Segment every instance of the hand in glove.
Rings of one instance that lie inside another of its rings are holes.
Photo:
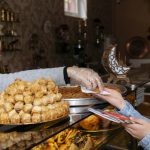
[[[68,77],[72,80],[76,82],[77,84],[82,85],[89,89],[96,89],[94,88],[98,87],[100,91],[103,90],[103,83],[99,75],[97,74],[99,73],[97,73],[91,69],[87,68],[81,68],[74,66],[72,67],[68,67],[67,69]]]

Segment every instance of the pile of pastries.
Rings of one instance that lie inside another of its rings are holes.
[[[54,82],[54,81],[42,78],[31,82],[24,81],[19,79],[17,79],[4,90],[0,95],[0,124],[22,124],[35,123],[49,121],[57,119],[66,116],[69,112],[69,107],[68,103],[67,103],[61,99],[62,95],[58,92],[58,88]]]

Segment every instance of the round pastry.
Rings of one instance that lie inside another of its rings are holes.
[[[23,95],[22,94],[19,94],[15,95],[14,99],[15,97],[15,101],[23,101],[24,99]]]
[[[53,104],[55,101],[55,94],[51,94],[47,96],[48,100],[48,104]]]
[[[33,113],[32,118],[32,122],[34,123],[41,122],[41,114],[39,113]]]
[[[48,111],[49,110],[47,106],[41,106],[41,112],[44,113]]]
[[[32,103],[33,101],[33,96],[28,95],[24,97],[24,101],[27,105],[27,103]]]
[[[8,96],[6,100],[11,103],[14,104],[15,104],[15,100],[13,96]]]
[[[18,113],[14,114],[13,117],[12,115],[10,119],[12,124],[19,124],[20,122],[20,117]]]
[[[31,91],[35,93],[38,93],[36,92],[40,91],[40,85],[37,83],[35,82],[37,81],[33,81],[31,85]]]
[[[39,91],[35,93],[35,98],[42,98],[44,94],[42,91]]]
[[[3,107],[0,107],[0,114],[6,111],[5,110]]]
[[[6,93],[12,96],[13,96],[17,93],[17,89],[15,88],[8,88],[6,91]]]
[[[33,105],[36,106],[41,106],[42,104],[42,100],[39,98],[35,98],[37,99],[34,99]]]
[[[32,94],[32,92],[28,90],[27,90],[23,92],[23,96],[31,96]]]
[[[13,109],[13,110],[8,113],[10,119],[12,116],[13,116],[17,113],[16,110]]]
[[[15,110],[18,111],[23,110],[24,104],[23,102],[17,102],[14,107]]]
[[[62,94],[61,93],[57,93],[55,99],[56,101],[60,101],[62,97]]]
[[[19,116],[22,117],[25,113],[22,109],[19,113]]]
[[[49,110],[54,110],[55,109],[55,105],[53,104],[48,104],[47,107]]]
[[[25,104],[23,109],[25,113],[30,113],[32,109],[33,105],[31,104]]]
[[[4,107],[6,111],[7,112],[11,111],[13,108],[14,107],[12,103],[6,102],[5,104],[4,102]]]
[[[25,113],[21,115],[21,122],[24,123],[31,123],[31,115],[27,113]]]
[[[48,120],[47,112],[45,112],[43,113],[42,111],[41,116],[41,121],[44,122]]]
[[[43,94],[47,94],[47,87],[45,86],[41,86],[40,90]]]
[[[49,101],[49,98],[46,96],[45,96],[41,98],[42,105],[46,105],[44,106],[48,105]]]
[[[2,114],[1,112],[0,119],[0,123],[3,124],[9,124],[10,122],[9,118],[8,113],[3,112]]]
[[[32,111],[32,113],[41,113],[42,110],[41,106],[33,106]]]
[[[95,115],[92,115],[90,116],[85,119],[79,122],[81,123],[79,123],[80,125],[83,129],[92,130],[98,130],[100,125],[101,121],[99,117]]]
[[[3,107],[4,105],[4,101],[0,99],[0,107]]]

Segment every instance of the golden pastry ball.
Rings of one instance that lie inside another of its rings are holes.
[[[79,123],[82,128],[88,130],[98,130],[100,126],[101,122],[101,120],[98,116],[94,115],[92,115],[90,116],[85,119],[81,121],[79,122],[81,123]]]

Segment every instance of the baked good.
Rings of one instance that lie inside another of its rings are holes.
[[[81,121],[79,122],[81,123],[79,123],[82,128],[88,130],[98,130],[100,125],[101,121],[100,117],[95,115],[92,115],[88,117]]]
[[[15,124],[37,123],[42,121],[44,122],[56,119],[65,116],[69,113],[69,105],[61,99],[62,97],[61,93],[59,93],[58,88],[52,80],[48,80],[43,78],[31,82],[27,82],[19,79],[16,79],[13,83],[9,85],[7,89],[0,94],[0,113],[1,111],[0,120],[0,124],[10,124],[8,123]]]

